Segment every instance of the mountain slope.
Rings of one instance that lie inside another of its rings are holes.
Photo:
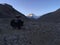
[[[48,22],[55,22],[56,23],[60,22],[60,9],[57,9],[56,11],[46,14],[42,16],[38,19],[39,21]]]
[[[25,15],[19,12],[10,5],[8,4],[0,4],[0,18],[12,18],[16,16],[16,15],[20,15],[21,17],[25,19],[26,17],[27,16],[23,16]]]
[[[15,10],[13,11],[12,12],[10,10],[8,14],[8,11],[6,12],[7,9],[5,11],[3,9],[1,11],[3,15],[3,13],[5,12],[5,13],[7,13],[6,15],[4,14],[4,18],[0,18],[0,45],[60,45],[60,23],[56,24],[55,23],[42,22],[41,23],[36,21],[31,21],[23,15],[17,11]],[[13,18],[17,14],[17,15],[20,15],[22,17],[21,19],[24,19],[24,26],[19,30],[18,29],[14,29],[10,26],[10,20],[9,19],[11,19],[11,17]],[[13,13],[13,17],[11,15],[12,12],[15,12]],[[27,19],[25,23],[25,19]],[[11,16],[10,18],[8,18],[8,17]],[[7,17],[5,17],[5,16],[7,16]],[[11,10],[11,9],[9,8]],[[8,15],[10,15],[8,16]],[[4,6],[5,7],[5,6]],[[3,11],[4,11],[4,12]],[[59,11],[58,11],[59,12]],[[10,12],[11,12],[11,13]],[[9,13],[10,13],[10,14]],[[1,17],[1,16],[0,17]],[[48,17],[48,16],[47,17]],[[7,18],[7,19],[6,18]],[[29,21],[28,20],[29,20]]]

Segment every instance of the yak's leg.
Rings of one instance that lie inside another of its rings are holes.
[[[17,27],[16,23],[12,28],[14,29],[18,28]]]
[[[19,25],[18,24],[17,29],[21,29],[21,26]]]

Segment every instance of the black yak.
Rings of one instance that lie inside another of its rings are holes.
[[[23,22],[20,18],[19,20],[20,16],[16,16],[16,19],[12,19],[10,23],[10,24],[14,29],[18,28],[16,29],[21,29],[22,25],[23,27]]]

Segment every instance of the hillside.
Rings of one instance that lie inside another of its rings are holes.
[[[10,5],[8,4],[0,4],[0,18],[15,18],[16,15],[22,16],[21,17],[22,20],[27,20],[27,17],[26,16],[15,9]]]
[[[60,21],[60,9],[55,10],[57,11],[51,12],[42,16],[37,20],[45,22],[50,22],[59,23]]]
[[[50,23],[49,21],[49,24],[46,20],[46,22],[41,22],[43,21],[40,22],[32,20],[31,20],[26,17],[21,13],[16,10],[12,7],[10,6],[12,5],[4,4],[5,5],[0,4],[0,14],[1,12],[0,19],[0,45],[60,45],[60,23]],[[10,25],[10,22],[12,18],[16,18],[14,16],[16,15],[20,15],[21,16],[21,20],[22,18],[24,22],[24,26],[19,30],[17,29],[13,29]],[[40,20],[39,18],[40,21],[43,17],[44,20],[43,16]],[[1,7],[1,5],[2,5],[2,6]],[[7,6],[7,7],[6,8],[6,6]],[[12,12],[13,12],[13,13],[12,14]],[[49,17],[50,17],[50,16],[49,15]]]

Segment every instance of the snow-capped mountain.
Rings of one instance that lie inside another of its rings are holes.
[[[30,18],[37,19],[39,17],[34,14],[28,14],[27,17]]]

